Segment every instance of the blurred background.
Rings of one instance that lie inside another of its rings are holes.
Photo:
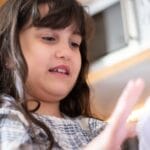
[[[95,26],[95,33],[89,49],[90,71],[88,80],[90,84],[92,93],[91,100],[93,113],[98,117],[104,119],[108,118],[112,112],[120,94],[123,89],[127,83],[130,79],[134,79],[140,77],[144,79],[146,83],[146,87],[144,92],[141,98],[139,103],[135,107],[135,111],[142,107],[145,100],[150,94],[150,71],[149,67],[150,63],[150,1],[148,0],[79,0],[90,14],[93,18]]]

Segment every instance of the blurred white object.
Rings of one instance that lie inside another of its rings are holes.
[[[137,130],[139,142],[139,150],[150,150],[150,98],[147,99],[149,100],[146,100],[143,111],[143,115],[141,116],[137,125]]]

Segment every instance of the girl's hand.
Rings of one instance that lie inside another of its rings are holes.
[[[129,126],[127,122],[127,119],[131,112],[135,104],[137,103],[140,96],[144,88],[144,82],[142,79],[138,79],[134,81],[133,80],[129,81],[127,85],[123,91],[113,112],[104,131],[98,136],[91,142],[89,143],[85,149],[86,150],[120,150],[123,142],[127,137],[131,136],[131,130],[133,130],[133,126]]]

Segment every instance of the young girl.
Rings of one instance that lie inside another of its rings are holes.
[[[39,149],[43,150],[52,149],[77,150],[81,149],[90,150],[117,150],[128,135],[129,131],[126,127],[126,120],[143,89],[143,81],[140,79],[134,81],[130,81],[119,100],[115,110],[111,117],[108,126],[105,122],[95,119],[92,116],[90,109],[89,96],[89,88],[86,79],[88,68],[87,52],[88,28],[89,17],[80,4],[74,0],[8,0],[0,9],[0,16],[1,20],[0,25],[0,105],[0,145],[2,150],[27,149]]]

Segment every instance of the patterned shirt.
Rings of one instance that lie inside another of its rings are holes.
[[[54,144],[52,150],[80,150],[102,131],[105,125],[105,123],[99,120],[92,118],[81,117],[73,118],[73,119],[69,117],[65,116],[64,118],[60,118],[52,116],[36,115],[35,113],[35,117],[45,123],[49,128],[54,138]],[[32,135],[31,131],[27,128],[29,124],[28,123],[26,119],[24,118],[23,114],[16,110],[12,110],[7,108],[0,108],[0,149],[3,150],[39,150],[39,149],[43,150],[47,150],[48,139],[47,138],[42,129],[37,126],[34,127],[34,136]],[[44,144],[40,144],[40,145],[33,141],[35,136],[38,136],[41,140],[42,138]]]

